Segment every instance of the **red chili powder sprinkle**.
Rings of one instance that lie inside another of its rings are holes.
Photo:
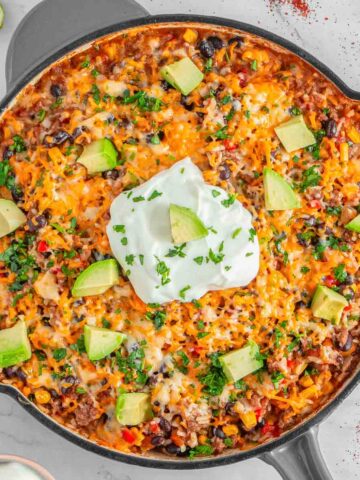
[[[299,14],[305,17],[308,17],[311,11],[310,7],[307,0],[268,0],[270,4],[271,5],[282,4],[286,4],[292,6],[294,11],[295,11]]]

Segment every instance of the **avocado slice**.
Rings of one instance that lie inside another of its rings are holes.
[[[2,5],[0,3],[0,30],[3,26],[5,15],[4,9]]]
[[[26,323],[20,319],[13,327],[1,330],[0,331],[0,368],[6,368],[28,360],[31,356],[31,348],[27,333]]]
[[[300,208],[301,204],[299,198],[290,185],[281,175],[269,168],[265,167],[263,173],[264,179],[265,201],[265,206],[267,210],[284,210]]]
[[[123,393],[118,396],[116,406],[116,419],[121,425],[128,426],[134,426],[151,419],[153,415],[152,412],[149,394],[136,392],[132,393]]]
[[[118,153],[112,142],[108,138],[104,138],[99,140],[95,141],[88,145],[84,147],[84,149],[77,161],[86,167],[89,174],[92,174],[105,171],[110,170],[116,167],[117,163],[117,159]]]
[[[99,360],[104,358],[111,353],[117,349],[121,344],[125,338],[125,335],[119,332],[108,329],[85,325],[84,328],[84,338],[85,348],[88,356],[91,361]]]
[[[170,203],[170,210],[169,208],[170,215],[171,231],[174,244],[181,244],[186,242],[203,238],[208,235],[208,230],[194,211],[189,208]]]
[[[322,285],[318,285],[312,300],[311,309],[314,316],[317,317],[334,322],[336,324],[340,322],[343,310],[348,304],[346,298],[333,290],[327,287]]]
[[[288,153],[308,146],[316,143],[316,140],[313,134],[308,128],[306,124],[302,115],[298,115],[292,119],[282,124],[275,128],[275,131],[282,144]]]
[[[163,78],[170,84],[184,95],[187,95],[199,85],[203,79],[204,75],[192,61],[189,57],[186,57],[172,64],[166,66],[161,69],[160,73]]]
[[[229,382],[234,382],[257,370],[263,366],[263,360],[258,358],[259,354],[259,349],[257,344],[251,341],[244,347],[240,349],[232,351],[218,358],[226,377]]]
[[[360,214],[359,214],[348,223],[345,226],[346,229],[356,232],[356,233],[360,233]]]
[[[119,278],[119,273],[117,263],[114,259],[109,259],[96,262],[92,264],[82,272],[80,273],[75,282],[72,289],[72,295],[75,297],[88,296],[101,294],[117,283]]]
[[[0,199],[0,238],[12,232],[25,223],[26,223],[26,217],[23,212],[19,209],[13,201],[5,199]]]

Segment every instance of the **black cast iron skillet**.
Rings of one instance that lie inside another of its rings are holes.
[[[141,25],[148,25],[160,23],[193,22],[234,28],[247,33],[253,34],[286,48],[310,64],[332,82],[350,99],[360,100],[360,92],[356,92],[347,86],[335,73],[311,55],[292,43],[269,32],[254,26],[228,19],[195,15],[161,15],[151,16],[139,5],[132,0],[88,0],[46,0],[28,14],[16,31],[9,48],[6,65],[6,73],[8,93],[0,104],[0,113],[12,101],[20,90],[30,82],[47,67],[66,54],[104,35]],[[123,453],[96,444],[80,436],[57,423],[31,403],[15,388],[8,385],[0,384],[0,392],[10,395],[22,405],[26,410],[47,427],[81,447],[114,460],[145,467],[172,469],[195,469],[226,465],[251,458],[257,457],[274,466],[285,480],[328,480],[332,478],[321,454],[317,439],[318,426],[350,393],[360,383],[360,371],[354,372],[334,398],[324,407],[300,424],[277,439],[248,451],[231,451],[216,457],[191,460],[170,458],[162,455],[137,456]],[[114,20],[120,21],[114,24]]]

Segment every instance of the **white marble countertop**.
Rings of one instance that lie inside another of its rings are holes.
[[[308,1],[316,11],[307,19],[289,13],[284,7],[270,11],[266,0],[139,0],[152,13],[195,13],[227,17],[236,19],[266,28],[302,46],[329,66],[354,89],[360,90],[360,64],[358,60],[359,48],[360,0],[312,0]],[[143,480],[145,474],[152,480],[166,480],[169,476],[169,471],[151,470],[117,463],[85,451],[56,435],[38,423],[10,398],[2,396],[0,400],[0,453],[16,454],[32,458],[45,466],[59,480]],[[360,390],[359,388],[320,426],[320,443],[324,456],[335,479],[354,480],[360,478]],[[0,33],[0,99],[6,92],[4,70],[6,51],[12,34],[22,18],[40,0],[1,0],[7,12],[5,24]],[[271,467],[255,459],[222,468],[221,474],[229,479],[275,480],[281,478]],[[219,475],[219,468],[194,472],[171,472],[172,480],[215,480]]]

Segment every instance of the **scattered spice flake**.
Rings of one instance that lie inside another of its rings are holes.
[[[287,5],[291,6],[293,11],[298,14],[306,18],[309,17],[310,13],[311,13],[311,9],[308,3],[308,0],[268,0],[268,4],[269,3],[271,7],[278,5]]]

